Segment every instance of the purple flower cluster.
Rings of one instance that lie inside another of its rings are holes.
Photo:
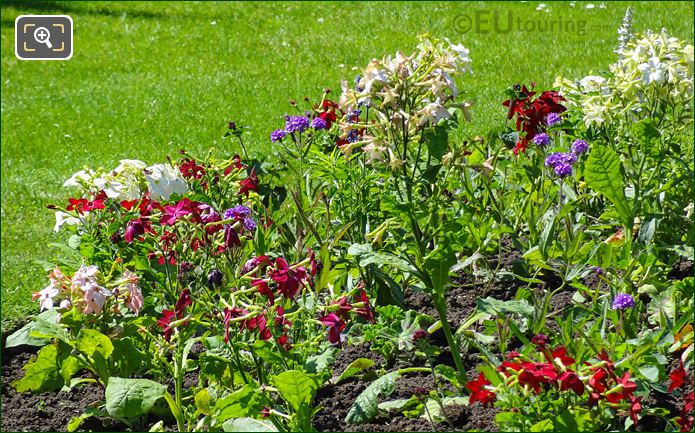
[[[286,135],[285,131],[281,129],[279,129],[272,132],[271,132],[270,136],[271,142],[276,142],[282,140]]]
[[[546,118],[546,125],[548,126],[552,126],[562,121],[561,115],[558,113],[550,113]]]
[[[310,121],[307,117],[303,116],[286,116],[285,132],[290,133],[298,132],[302,132],[309,128]]]
[[[617,310],[622,310],[633,307],[635,304],[634,298],[629,294],[618,294],[615,298],[612,305],[612,309]]]
[[[323,119],[319,117],[317,117],[313,119],[311,123],[311,127],[316,130],[320,130],[327,129],[327,122]]]
[[[229,219],[233,219],[237,221],[241,221],[245,229],[250,231],[254,231],[257,226],[255,222],[251,217],[251,210],[245,206],[241,205],[238,205],[226,210],[223,215],[225,220]]]
[[[577,156],[573,153],[570,152],[566,153],[560,152],[556,152],[547,156],[545,160],[545,167],[552,167],[556,175],[560,177],[565,177],[571,175],[572,171],[572,167],[577,161]]]
[[[550,138],[548,134],[544,133],[539,133],[534,136],[533,141],[536,144],[540,146],[544,146],[550,143]]]
[[[576,155],[580,155],[588,151],[589,146],[587,142],[585,140],[577,139],[572,143],[571,148],[572,153]]]

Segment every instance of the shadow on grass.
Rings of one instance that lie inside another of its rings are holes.
[[[117,17],[126,16],[142,18],[158,18],[167,17],[166,13],[155,12],[135,9],[129,6],[127,10],[121,8],[105,7],[101,6],[86,8],[78,2],[54,1],[22,1],[11,0],[0,2],[0,9],[15,8],[22,14],[67,14],[72,13],[84,15],[96,15]],[[14,17],[10,17],[2,16],[1,27],[14,27]]]

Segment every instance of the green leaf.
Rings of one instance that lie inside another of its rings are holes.
[[[211,396],[206,388],[203,388],[195,394],[194,400],[196,407],[201,414],[208,415],[211,413],[213,408]]]
[[[25,373],[23,378],[13,383],[18,393],[27,391],[40,392],[44,392],[59,389],[63,386],[64,382],[63,378],[60,374],[60,362],[58,354],[58,346],[54,344],[43,347],[38,353],[38,356],[28,361],[24,367]]]
[[[658,382],[659,376],[659,370],[658,366],[654,365],[646,365],[639,368],[639,372],[646,378],[650,381],[653,382]]]
[[[271,381],[285,401],[290,405],[296,413],[310,405],[315,393],[320,385],[320,383],[316,376],[308,374],[298,370],[289,370],[272,377]]]
[[[223,432],[276,432],[278,431],[271,421],[265,420],[259,420],[246,417],[244,418],[236,418],[227,420],[223,424]]]
[[[136,419],[143,415],[147,414],[154,406],[157,400],[163,397],[167,389],[164,385],[158,383],[147,379],[130,379],[115,377],[110,377],[105,391],[106,409],[109,414],[114,417],[128,419]]]
[[[434,422],[443,422],[447,420],[446,415],[442,409],[442,407],[458,405],[461,406],[468,406],[469,400],[468,396],[462,397],[445,397],[441,400],[441,404],[435,399],[429,398],[425,404],[426,410],[421,416],[421,417]]]
[[[332,346],[327,348],[324,352],[308,357],[304,367],[308,373],[321,373],[329,371],[330,367],[333,363],[335,361],[335,357],[338,349]]]
[[[366,358],[358,358],[348,365],[342,373],[336,378],[331,380],[332,384],[337,384],[349,378],[354,376],[361,371],[372,367],[375,363],[371,360]]]
[[[65,384],[69,384],[71,379],[83,366],[79,359],[73,356],[69,356],[63,361],[61,366],[60,373],[63,379]]]
[[[552,421],[548,419],[544,419],[536,423],[530,427],[529,431],[532,432],[550,432],[554,431],[554,424]]]
[[[442,126],[434,126],[434,127],[426,129],[423,134],[423,138],[426,143],[429,154],[434,159],[438,161],[447,153],[448,147],[448,132],[446,127]]]
[[[51,328],[46,327],[44,322],[52,323],[56,323],[59,315],[58,311],[55,309],[50,309],[36,316],[39,320],[33,320],[6,338],[5,348],[16,347],[21,345],[40,346],[45,346],[50,340],[50,338],[42,337],[35,337],[31,335],[32,332],[39,331],[45,335],[50,334]]]
[[[400,377],[399,371],[393,371],[377,379],[368,386],[356,399],[349,411],[345,419],[348,424],[360,424],[368,422],[375,417],[378,411],[378,400],[380,396],[389,396],[395,389],[396,380]]]
[[[416,407],[420,402],[417,396],[413,395],[410,399],[400,399],[383,402],[378,404],[378,410],[383,412],[390,413],[396,413]]]
[[[95,330],[85,328],[80,331],[75,342],[75,348],[88,356],[93,358],[96,353],[100,354],[104,359],[108,359],[111,354],[113,353],[114,347],[109,337]]]
[[[526,300],[519,300],[501,301],[488,296],[487,298],[476,300],[476,305],[478,309],[489,314],[494,315],[503,316],[512,313],[518,314],[523,317],[531,317],[534,312],[534,308]]]
[[[588,186],[595,191],[605,196],[615,207],[619,214],[622,223],[630,227],[632,226],[633,220],[630,207],[625,196],[622,176],[621,171],[621,162],[617,154],[610,147],[604,146],[594,146],[586,162],[585,169],[585,178]]]
[[[267,403],[267,398],[254,387],[250,385],[245,385],[244,387],[222,398],[217,400],[215,407],[215,417],[218,421],[223,422],[229,419],[246,417],[253,415],[260,415],[262,409]]]

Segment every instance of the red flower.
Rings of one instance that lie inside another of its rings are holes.
[[[224,309],[224,319],[223,319],[225,330],[225,335],[224,339],[225,343],[229,343],[229,326],[231,319],[245,315],[248,312],[237,307],[231,309],[227,308]]]
[[[515,95],[508,100],[503,102],[504,106],[508,107],[507,118],[511,119],[516,115],[516,130],[521,133],[525,133],[525,140],[531,140],[537,133],[545,131],[545,120],[549,113],[562,113],[567,109],[559,103],[566,100],[555,91],[547,91],[540,94],[537,98],[532,100],[536,93],[528,90],[525,85],[520,89],[516,87],[513,91]],[[519,151],[525,152],[526,142],[519,141],[513,153],[518,154]]]
[[[499,371],[508,376],[509,376],[509,374],[508,370],[510,369],[516,372],[523,370],[523,368],[520,363],[515,363],[507,361],[503,361],[501,365],[498,367],[498,371]]]
[[[132,243],[136,237],[143,235],[147,229],[149,225],[149,223],[141,219],[136,219],[128,222],[127,226],[126,226],[124,239],[129,243]]]
[[[274,304],[274,295],[268,284],[265,280],[261,279],[254,279],[251,284],[255,287],[257,287],[259,293],[267,297],[271,305]]]
[[[480,402],[484,406],[492,406],[496,396],[496,394],[485,387],[492,384],[488,381],[487,381],[483,373],[480,373],[477,380],[467,382],[466,387],[470,392],[469,401],[470,406],[476,402]]]
[[[316,260],[316,256],[314,252],[310,249],[309,248],[310,268],[310,274],[312,277],[317,275],[318,269],[318,263]]]
[[[278,258],[274,260],[275,269],[271,271],[271,279],[277,283],[278,289],[286,298],[292,299],[296,295],[302,282],[306,275],[306,273],[303,267],[299,267],[295,270],[291,269],[287,262],[282,258]]]
[[[560,390],[563,391],[570,389],[578,395],[582,395],[584,393],[585,387],[584,383],[580,379],[577,374],[571,371],[564,371],[558,378],[560,385]]]
[[[185,308],[193,303],[190,294],[190,289],[186,288],[181,293],[175,305],[175,309],[176,317],[179,319],[183,318],[185,312]]]
[[[180,167],[180,171],[184,178],[188,178],[201,179],[205,174],[205,169],[203,165],[198,165],[194,159],[187,159],[182,160]]]
[[[622,385],[622,389],[617,392],[608,393],[606,396],[606,400],[611,403],[617,403],[623,400],[632,399],[632,394],[637,388],[636,384],[630,380],[630,373],[626,371],[621,378],[616,379],[617,385]]]
[[[319,319],[322,324],[329,327],[328,338],[330,343],[336,345],[340,345],[340,333],[345,329],[346,325],[344,321],[340,317],[334,313],[329,313],[329,314]]]
[[[528,385],[533,388],[536,393],[541,392],[541,383],[554,383],[557,379],[557,374],[554,368],[551,364],[547,363],[526,362],[522,364],[523,369],[519,376],[519,383],[523,385]]]
[[[252,168],[251,171],[247,177],[239,182],[240,188],[239,195],[243,194],[248,197],[250,191],[258,191],[259,182],[257,176],[255,172],[255,168]]]
[[[681,387],[685,382],[686,377],[687,379],[687,372],[684,367],[683,361],[680,359],[680,364],[671,371],[669,375],[670,380],[670,384],[668,388],[668,392],[671,392],[676,389]]]
[[[513,150],[514,156],[518,156],[519,152],[524,153],[525,153],[527,148],[528,142],[525,138],[520,137],[517,141]]]
[[[687,432],[692,431],[695,418],[693,415],[694,403],[694,394],[691,390],[691,392],[685,396],[685,400],[684,405],[680,412],[679,417],[675,418],[675,422],[679,425],[681,432]]]
[[[541,334],[537,334],[531,338],[531,343],[535,345],[539,348],[544,348],[549,342],[549,338],[545,335]]]
[[[643,397],[630,397],[630,407],[629,414],[634,424],[637,425],[638,421],[637,415],[639,415],[642,410],[641,401]]]
[[[337,103],[327,99],[324,99],[321,104],[321,111],[318,115],[319,118],[323,119],[326,123],[328,129],[331,127],[332,123],[336,121],[337,118],[336,111],[339,107]]]
[[[341,319],[345,320],[349,320],[349,312],[353,309],[352,305],[348,302],[348,298],[344,295],[344,296],[340,297],[338,301],[331,304],[333,306],[338,306],[337,314]]]
[[[371,323],[375,323],[375,317],[370,302],[364,289],[363,289],[358,294],[359,298],[363,305],[363,306],[355,309],[355,311],[358,315],[362,317]]]
[[[171,336],[172,330],[170,324],[175,317],[175,312],[171,310],[163,310],[161,318],[156,321],[157,325],[161,327],[163,330],[165,340],[169,341]]]
[[[241,158],[238,154],[233,157],[230,165],[226,168],[225,167],[224,174],[225,176],[229,175],[233,170],[241,170],[243,169],[247,166],[241,162]]]
[[[608,373],[602,367],[593,374],[588,383],[591,388],[598,393],[603,393],[607,388],[606,378],[608,377]]]
[[[558,358],[562,364],[566,367],[575,364],[575,359],[567,355],[567,351],[565,347],[559,346],[552,352],[552,356],[553,360]]]

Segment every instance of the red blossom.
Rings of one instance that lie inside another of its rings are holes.
[[[575,364],[575,359],[567,355],[567,351],[565,347],[560,346],[553,350],[551,354],[553,360],[559,359],[562,364],[566,367]]]
[[[295,270],[291,269],[287,262],[282,258],[276,258],[274,262],[275,269],[271,270],[271,279],[277,283],[279,292],[283,294],[286,298],[290,299],[294,298],[300,287],[303,283],[303,279],[307,276],[304,267],[299,267]]]
[[[252,168],[251,171],[247,177],[239,182],[240,187],[239,196],[243,194],[248,197],[249,196],[249,192],[254,191],[258,191],[259,183],[258,178],[255,172],[255,168]]]
[[[363,306],[356,308],[355,311],[360,317],[362,317],[371,323],[375,323],[375,317],[368,297],[367,296],[366,292],[363,288],[358,294],[359,300],[362,302]]]
[[[184,178],[189,178],[200,179],[204,176],[206,171],[204,166],[199,164],[193,159],[187,158],[183,159],[180,165],[180,171]]]
[[[692,431],[695,419],[693,415],[694,403],[694,394],[692,391],[685,396],[685,401],[683,407],[680,412],[679,416],[675,420],[676,424],[680,427],[680,432],[687,432]]]
[[[266,280],[262,279],[254,279],[251,284],[253,286],[257,288],[259,293],[267,297],[271,305],[274,304],[275,297],[273,292],[270,288]]]
[[[190,289],[186,288],[181,293],[175,305],[175,309],[176,317],[179,319],[183,318],[185,312],[185,308],[191,305],[192,301],[190,293]]]
[[[687,377],[687,372],[684,367],[683,361],[681,359],[679,365],[672,370],[669,375],[670,380],[670,384],[668,388],[668,392],[672,392],[674,390],[680,388],[684,384]]]
[[[188,198],[184,198],[174,205],[168,206],[165,207],[160,222],[163,225],[172,225],[179,219],[187,215],[190,215],[193,211],[191,206],[192,202]]]
[[[163,331],[165,340],[169,341],[172,333],[172,329],[170,325],[172,321],[176,316],[174,311],[170,310],[163,310],[161,318],[156,321],[157,325],[161,327]]]
[[[330,343],[336,345],[340,345],[340,333],[345,329],[346,325],[344,321],[340,317],[334,313],[329,313],[329,314],[319,319],[322,324],[329,327],[328,338]]]
[[[547,384],[554,383],[557,379],[557,373],[552,365],[548,363],[525,362],[521,364],[523,368],[519,376],[519,383],[523,385],[528,385],[538,393],[541,391],[541,384]]]
[[[575,372],[569,371],[564,371],[558,378],[560,385],[560,390],[563,391],[571,389],[573,391],[578,395],[583,395],[585,388],[584,384]]]
[[[643,397],[630,397],[630,408],[629,413],[630,417],[635,425],[639,424],[637,416],[641,413],[642,409],[641,401]]]
[[[497,395],[486,387],[492,384],[485,378],[484,373],[479,373],[477,380],[468,381],[466,384],[466,388],[470,391],[469,402],[470,406],[476,402],[480,402],[484,406],[492,406],[496,396]]]
[[[238,154],[233,157],[230,165],[229,166],[225,168],[224,173],[225,176],[229,175],[234,170],[240,170],[245,169],[246,165],[242,163],[240,156]]]
[[[531,339],[531,343],[535,345],[539,348],[543,348],[549,343],[549,339],[546,335],[540,334],[536,334],[538,335],[534,335]]]

